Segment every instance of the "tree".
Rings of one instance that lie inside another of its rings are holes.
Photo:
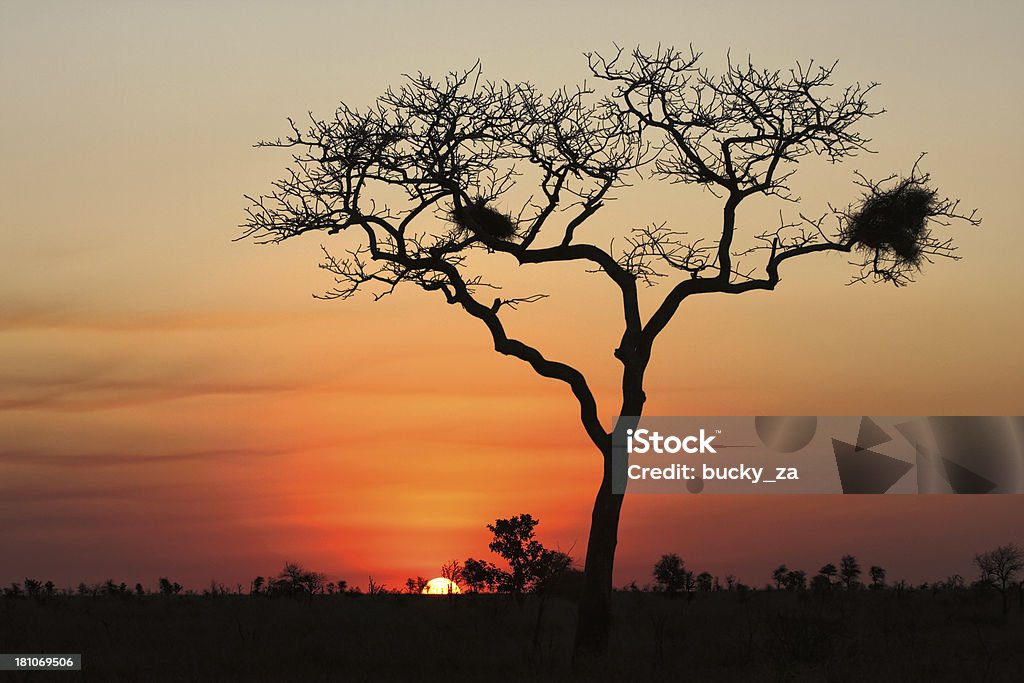
[[[171,582],[167,577],[161,577],[159,580],[159,593],[166,596],[179,594],[182,590],[182,586],[176,582]]]
[[[490,550],[505,559],[511,569],[501,577],[502,589],[514,593],[524,593],[535,581],[545,549],[534,537],[534,530],[539,522],[527,513],[505,519],[499,519],[486,527],[493,533],[493,538],[489,545]]]
[[[612,356],[621,364],[621,383],[614,414],[639,419],[646,403],[645,379],[656,341],[688,298],[775,290],[783,263],[824,253],[855,253],[860,272],[854,279],[907,284],[931,257],[955,257],[953,243],[933,236],[932,226],[946,218],[978,219],[957,213],[958,202],[938,196],[916,164],[910,176],[858,181],[863,195],[855,204],[833,211],[834,228],[823,217],[784,222],[776,229],[753,233],[739,223],[741,205],[752,196],[794,201],[787,184],[801,158],[816,154],[836,163],[868,148],[858,125],[880,113],[866,102],[874,84],[832,90],[834,66],[799,65],[790,71],[761,70],[749,62],[731,62],[719,77],[700,66],[700,53],[662,49],[587,55],[590,75],[606,89],[603,95],[586,86],[560,89],[545,97],[532,84],[484,81],[479,66],[438,79],[417,73],[361,111],[342,102],[333,117],[291,124],[288,135],[259,145],[290,150],[294,165],[269,193],[251,199],[243,231],[260,242],[278,242],[312,233],[341,236],[341,251],[324,249],[324,266],[337,283],[324,297],[346,299],[364,291],[378,299],[407,284],[433,294],[481,323],[497,352],[524,362],[538,375],[564,383],[578,404],[582,428],[601,456],[602,476],[592,512],[576,638],[576,653],[604,653],[608,642],[613,562],[623,495],[612,490],[613,442],[587,377],[569,362],[550,357],[509,330],[509,315],[518,307],[545,299],[545,292],[484,295],[501,287],[493,278],[510,263],[523,267],[574,265],[603,276],[614,292],[623,327]],[[665,224],[653,223],[618,236],[622,250],[602,247],[589,227],[607,201],[636,179],[654,179],[703,187],[722,202],[722,224],[695,240]],[[664,283],[664,293],[642,314],[640,286]]]
[[[323,591],[325,578],[323,574],[305,569],[299,564],[290,562],[285,564],[278,576],[271,580],[265,591],[269,594],[277,596],[298,597],[310,597]]]
[[[786,573],[783,582],[787,591],[802,591],[806,589],[807,585],[806,573],[802,570],[791,570]]]
[[[1010,585],[1016,574],[1024,568],[1024,552],[1016,545],[1011,543],[975,556],[975,562],[981,573],[982,580],[992,583],[998,587],[1002,598],[1004,612],[1009,610],[1007,586]]]
[[[470,592],[494,591],[498,587],[502,571],[493,564],[487,561],[468,558],[464,561],[462,576],[464,582]]]
[[[565,579],[579,573],[573,566],[574,562],[572,557],[568,554],[560,551],[543,549],[536,568],[533,584],[533,591],[541,593],[549,592]]]
[[[854,556],[850,555],[844,555],[841,559],[839,572],[841,580],[847,590],[853,590],[859,586],[858,580],[862,572],[860,565]]]
[[[700,592],[711,592],[713,588],[713,577],[709,572],[705,571],[697,575],[695,579],[696,590]]]
[[[783,586],[788,569],[785,564],[781,564],[772,572],[772,576],[776,590],[780,590]]]
[[[451,560],[451,561],[442,565],[442,577],[454,584],[462,584],[464,567],[458,560]]]
[[[837,567],[833,563],[828,563],[821,568],[816,576],[812,580],[812,588],[819,590],[826,590],[831,589],[835,582],[838,571]]]
[[[885,588],[886,570],[880,566],[874,565],[869,568],[869,574],[871,581],[871,589],[880,589]]]
[[[653,573],[657,587],[663,592],[673,595],[685,590],[689,590],[693,581],[693,574],[685,568],[685,564],[677,553],[663,555],[654,566]]]

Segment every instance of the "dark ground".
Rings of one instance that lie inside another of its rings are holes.
[[[57,597],[46,599],[0,599],[0,653],[82,653],[84,670],[79,673],[0,673],[0,680],[107,681],[182,681],[561,680],[570,678],[569,660],[574,604],[562,599],[544,599],[532,595],[521,602],[508,596],[318,596],[312,602],[244,596]],[[616,593],[612,657],[579,677],[583,680],[798,681],[1024,681],[1024,618],[1016,603],[1004,618],[998,597],[990,594],[870,591],[851,593],[722,592],[696,595],[692,601],[647,593]]]

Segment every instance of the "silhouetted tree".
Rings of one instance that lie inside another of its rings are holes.
[[[828,563],[821,568],[816,576],[812,579],[811,588],[819,591],[831,589],[835,583],[835,580],[838,573],[837,567],[833,563]]]
[[[783,579],[783,584],[787,591],[801,591],[805,590],[807,586],[806,573],[802,570],[788,570]]]
[[[689,589],[692,583],[693,574],[685,568],[685,564],[678,554],[673,553],[662,556],[654,566],[653,574],[656,585],[660,591],[673,595]]]
[[[486,527],[494,534],[488,548],[499,555],[508,563],[510,570],[505,576],[501,577],[502,589],[514,593],[522,593],[528,588],[536,577],[544,551],[543,547],[535,538],[534,530],[539,522],[527,513],[505,519],[499,519]]]
[[[451,560],[451,561],[442,565],[442,577],[455,584],[460,584],[463,580],[463,565],[457,560]]]
[[[534,575],[532,586],[532,591],[544,593],[552,590],[561,583],[564,583],[566,578],[578,573],[573,566],[573,559],[569,554],[554,550],[544,549],[541,554]]]
[[[822,253],[858,253],[859,278],[906,284],[930,256],[954,256],[952,243],[932,236],[933,219],[960,218],[956,201],[939,198],[916,167],[909,177],[859,181],[864,197],[847,209],[834,211],[834,229],[822,219],[804,218],[761,233],[740,229],[739,208],[747,198],[762,196],[793,200],[787,182],[804,156],[821,155],[836,163],[867,148],[857,125],[879,113],[866,103],[874,84],[830,90],[834,67],[806,64],[787,71],[757,69],[749,62],[731,62],[719,77],[699,66],[700,53],[660,49],[588,56],[590,75],[608,87],[604,98],[587,87],[563,88],[545,97],[532,84],[484,81],[478,67],[437,80],[418,73],[362,110],[342,103],[331,119],[312,118],[302,130],[294,121],[286,138],[259,144],[290,150],[294,165],[267,195],[251,199],[244,233],[262,242],[276,242],[314,232],[342,236],[344,257],[325,250],[324,268],[335,276],[336,286],[325,297],[346,299],[366,289],[376,299],[412,284],[465,311],[485,327],[497,352],[526,362],[538,375],[563,382],[578,402],[582,427],[603,458],[603,474],[592,512],[575,652],[605,652],[609,630],[612,571],[623,495],[612,491],[612,439],[586,376],[569,362],[551,358],[506,328],[508,312],[547,296],[535,291],[485,297],[499,285],[492,277],[510,262],[523,266],[573,264],[606,277],[618,299],[623,329],[613,355],[622,365],[621,395],[616,398],[616,415],[640,417],[646,404],[645,379],[655,342],[685,300],[711,294],[739,294],[776,289],[785,262]],[[585,229],[618,190],[639,177],[705,187],[722,202],[722,223],[712,234],[693,239],[667,225],[655,223],[620,236],[621,252],[603,248],[609,234]],[[664,281],[668,291],[643,316],[638,288]]]
[[[878,565],[874,565],[869,568],[869,574],[871,581],[871,588],[876,589],[880,589],[885,588],[886,570]]]
[[[845,555],[841,558],[840,569],[839,571],[841,580],[847,590],[853,590],[859,586],[859,578],[862,572],[860,565],[854,556],[850,555]]]
[[[997,586],[1001,594],[1004,613],[1009,610],[1008,585],[1012,585],[1012,581],[1016,574],[1024,568],[1024,553],[1016,544],[1012,543],[998,547],[991,551],[975,555],[975,562],[981,573],[982,579],[988,581]]]
[[[164,576],[159,579],[159,591],[161,595],[177,595],[182,591],[183,587],[176,582],[172,582]]]
[[[258,575],[252,580],[250,590],[250,595],[259,595],[262,591],[265,584],[266,580],[262,575]]]
[[[286,563],[278,576],[271,581],[267,588],[268,593],[276,596],[297,597],[310,597],[323,591],[324,575],[314,571],[307,570],[297,563]]]
[[[372,576],[368,576],[368,583],[367,594],[371,596],[376,596],[388,593],[388,590],[385,584],[378,584]]]
[[[705,571],[697,575],[695,580],[696,590],[700,592],[711,592],[713,589],[713,577],[709,572]]]
[[[499,585],[502,573],[500,569],[490,562],[467,557],[463,567],[463,580],[470,592],[495,591]]]
[[[780,590],[783,586],[788,569],[786,565],[782,564],[777,567],[772,573],[772,577],[775,584],[776,590]]]

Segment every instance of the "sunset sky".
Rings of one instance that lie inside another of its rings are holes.
[[[332,280],[316,267],[326,234],[268,247],[238,241],[246,194],[265,192],[287,164],[288,156],[251,145],[287,132],[286,116],[330,115],[340,100],[362,107],[409,72],[443,73],[482,61],[485,75],[553,88],[585,78],[585,50],[691,43],[718,66],[729,50],[770,68],[789,68],[798,60],[839,61],[836,83],[880,81],[870,101],[888,112],[862,127],[877,152],[834,167],[810,161],[794,181],[804,211],[815,216],[856,199],[855,168],[875,177],[910,168],[922,150],[936,186],[982,212],[982,228],[954,227],[963,261],[935,263],[909,288],[846,284],[855,271],[840,255],[787,265],[777,292],[687,301],[657,345],[648,380],[649,415],[1022,415],[1024,374],[1018,161],[1024,154],[1019,2],[894,2],[606,3],[474,2],[274,3],[0,2],[0,584],[35,577],[67,585],[108,579],[154,586],[161,575],[197,588],[216,580],[232,586],[294,560],[355,584],[437,575],[447,559],[487,556],[485,523],[525,511],[540,519],[539,539],[582,559],[601,464],[578,424],[578,408],[562,385],[538,378],[522,363],[496,355],[481,324],[412,287],[382,301],[316,302]],[[970,573],[973,553],[1023,538],[1024,497],[733,497],[639,496],[625,500],[615,583],[645,582],[660,554],[677,551],[691,567],[761,585],[780,562],[811,571],[847,552],[915,581]],[[514,333],[589,373],[608,425],[615,411],[617,306],[609,286],[584,270],[562,269],[535,282],[553,296],[509,318]],[[695,234],[714,229],[721,204],[706,194],[650,180],[624,192],[595,218],[597,232],[662,221]],[[797,207],[756,199],[740,213],[748,237]],[[648,307],[665,290],[644,292]]]

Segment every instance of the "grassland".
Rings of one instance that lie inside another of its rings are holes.
[[[410,595],[317,596],[312,601],[243,596],[125,596],[116,597],[60,596],[43,599],[0,599],[0,653],[83,653],[82,673],[0,673],[0,680],[121,681],[353,681],[402,680],[544,681],[572,679],[569,656],[575,608],[571,601],[553,598],[476,595],[434,597]],[[615,594],[613,647],[608,662],[593,663],[575,677],[582,680],[803,681],[1024,681],[1024,617],[1016,605],[1004,616],[998,597],[969,591],[902,593],[864,590],[851,593],[721,592],[671,598],[659,594],[623,592]]]

